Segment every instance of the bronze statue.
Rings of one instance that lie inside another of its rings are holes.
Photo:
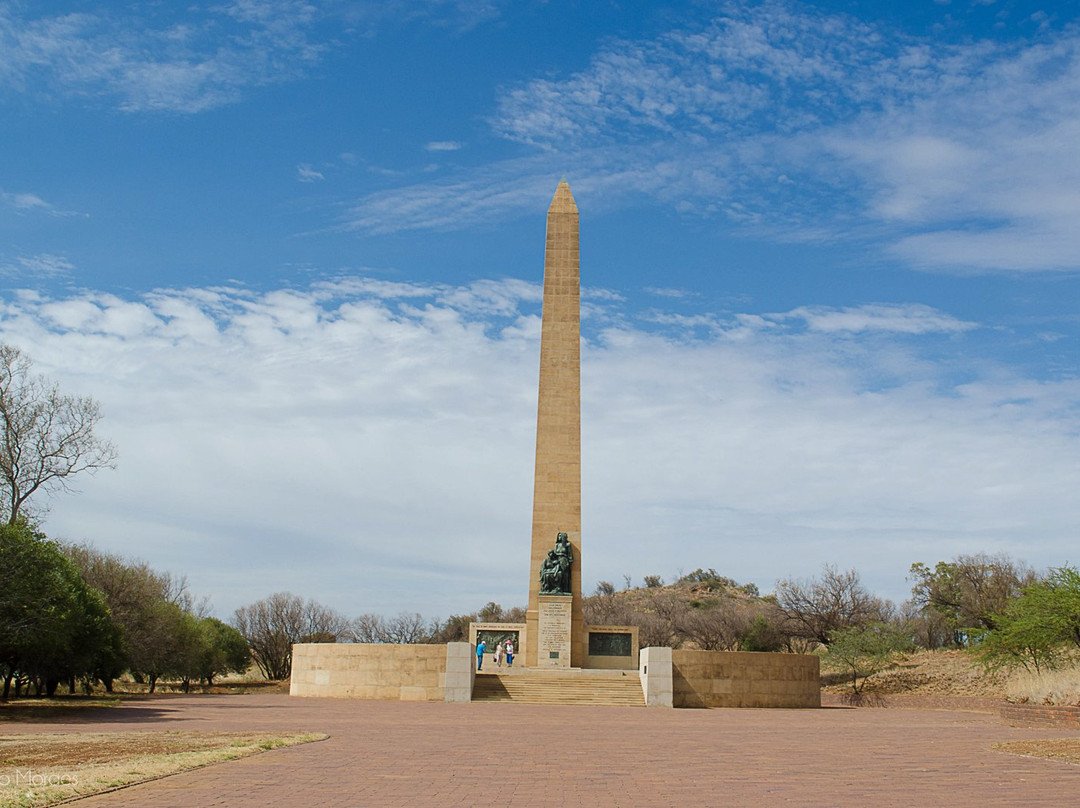
[[[548,556],[543,562],[540,574],[540,594],[571,594],[571,569],[573,562],[573,552],[566,533],[560,532],[557,537],[554,549],[549,551]]]
[[[540,575],[540,594],[561,594],[561,571],[559,563],[554,550],[550,550],[542,565]]]

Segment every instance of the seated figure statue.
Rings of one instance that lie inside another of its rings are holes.
[[[540,573],[540,594],[558,594],[562,593],[561,585],[562,581],[562,570],[554,550],[550,550],[542,565]]]

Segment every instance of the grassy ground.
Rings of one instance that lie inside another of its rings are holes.
[[[219,762],[259,753],[270,749],[324,739],[326,735],[306,733],[292,734],[165,732],[155,732],[0,735],[0,808],[36,808],[55,804],[63,800],[94,794]]]

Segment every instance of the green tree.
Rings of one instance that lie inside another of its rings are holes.
[[[58,546],[21,522],[0,525],[0,671],[4,676],[3,698],[9,697],[11,683],[18,673],[38,681],[38,687],[51,695],[59,682],[80,677],[94,677],[98,671],[113,664],[119,652],[119,637],[101,594],[87,586],[72,563],[65,557]]]
[[[202,649],[198,619],[176,604],[160,599],[152,604],[141,617],[142,623],[141,627],[152,640],[139,647],[138,652],[131,656],[131,672],[148,681],[150,693],[155,692],[158,681],[170,677],[178,678],[187,685],[191,679],[198,676],[199,661]]]
[[[1056,667],[1062,659],[1064,648],[1069,644],[1080,647],[1080,572],[1068,565],[1051,570],[1046,577],[1025,586],[1019,596],[1009,602],[1001,613],[993,615],[994,627],[983,635],[974,651],[988,668],[1019,667],[1038,672],[1044,669]]]
[[[740,650],[752,652],[780,652],[786,647],[787,637],[777,625],[764,614],[758,614],[753,619],[747,629],[741,641]]]
[[[883,622],[875,622],[864,625],[851,626],[833,631],[825,661],[831,668],[850,674],[853,695],[860,694],[865,678],[893,664],[900,655],[911,650],[913,646],[911,639],[895,624]]]
[[[1022,588],[1036,580],[1033,571],[1021,562],[1015,562],[1004,554],[991,555],[980,553],[972,555],[962,555],[950,562],[938,562],[933,569],[920,562],[911,566],[909,576],[914,582],[912,590],[913,602],[921,608],[933,610],[944,617],[954,636],[954,644],[959,648],[968,634],[977,634],[996,628],[996,616],[1004,613],[1009,602],[1019,596]]]
[[[1080,649],[1080,572],[1074,567],[1068,565],[1051,569],[1047,577],[1026,587],[1021,597],[1021,603],[1016,607],[1034,615],[1036,620],[1048,626],[1061,641],[1070,643]]]
[[[238,630],[213,617],[203,618],[200,624],[200,629],[203,635],[201,652],[197,672],[197,676],[211,686],[215,677],[235,672],[240,674],[250,666],[251,658],[247,642]]]
[[[1004,613],[995,616],[995,628],[978,636],[970,647],[972,651],[988,669],[1023,667],[1037,673],[1042,670],[1055,667],[1060,656],[1061,644],[1060,638],[1054,627],[1042,623],[1033,612],[1025,611],[1021,598],[1009,604]]]

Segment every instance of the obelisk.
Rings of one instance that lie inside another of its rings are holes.
[[[581,587],[580,318],[579,212],[568,184],[563,180],[558,186],[548,211],[545,256],[531,554],[529,600],[526,618],[526,666],[550,665],[581,667],[585,659],[583,610]],[[569,595],[540,597],[541,567],[555,545],[559,533],[566,533],[572,549]],[[569,606],[569,660],[559,657],[559,651],[549,651],[553,608]]]

